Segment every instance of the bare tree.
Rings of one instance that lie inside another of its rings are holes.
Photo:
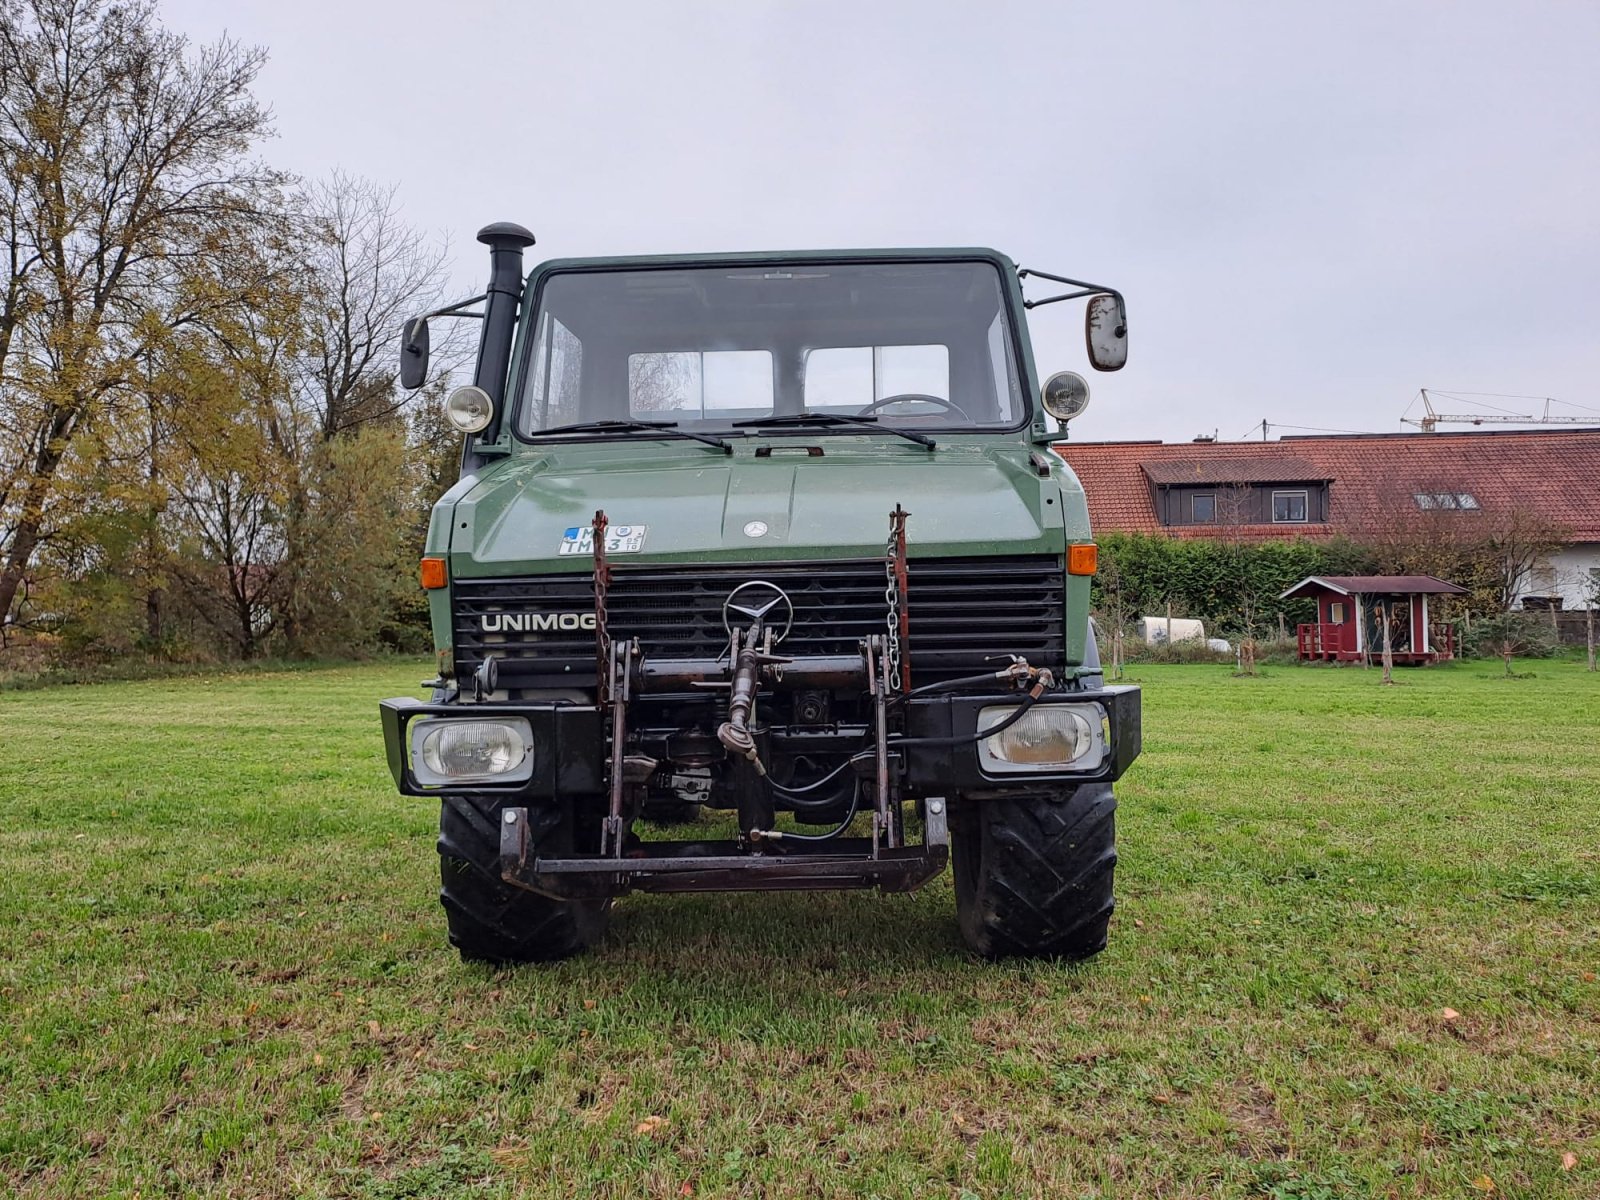
[[[336,172],[326,181],[310,185],[301,197],[308,310],[295,390],[304,410],[314,415],[317,440],[325,441],[369,423],[394,417],[410,397],[396,386],[395,341],[404,319],[440,306],[446,273],[447,247],[431,242],[400,220],[394,189]],[[464,345],[458,322],[446,322],[432,358],[438,371],[453,366]]]
[[[1100,595],[1100,612],[1110,627],[1110,666],[1109,677],[1113,680],[1122,680],[1124,671],[1124,644],[1128,613],[1122,570],[1116,555],[1102,552],[1095,583]]]
[[[1595,608],[1600,599],[1591,595],[1585,614],[1586,630],[1587,669],[1590,673],[1597,671],[1597,651],[1595,613]]]
[[[1570,531],[1539,514],[1520,508],[1514,508],[1492,515],[1486,525],[1482,543],[1486,576],[1502,611],[1509,611],[1536,569],[1570,541]]]
[[[1378,609],[1381,626],[1382,666],[1382,683],[1388,685],[1393,683],[1393,669],[1394,665],[1392,632],[1393,622],[1393,597],[1384,600]]]
[[[653,352],[629,356],[629,390],[631,407],[636,412],[683,410],[690,408],[690,395],[698,393],[702,380],[703,364],[689,354],[665,352]]]
[[[268,115],[249,93],[264,54],[225,40],[197,50],[159,26],[149,2],[111,5],[98,0],[28,0],[0,8],[0,173],[11,281],[0,303],[0,457],[7,481],[0,490],[0,622],[8,621],[36,552],[49,535],[62,469],[80,435],[96,426],[125,394],[127,381],[152,338],[190,316],[170,304],[187,262],[214,252],[223,232],[254,220],[278,178],[244,157],[268,129]],[[212,295],[188,298],[212,306],[225,298]]]
[[[1582,578],[1582,594],[1585,605],[1585,620],[1587,663],[1587,670],[1594,673],[1597,669],[1596,607],[1600,607],[1600,568],[1591,567],[1584,570]]]
[[[1258,593],[1255,574],[1249,568],[1242,528],[1253,522],[1254,491],[1249,485],[1237,484],[1218,489],[1214,503],[1218,524],[1222,530],[1221,543],[1226,549],[1231,571],[1238,586],[1240,629],[1238,665],[1240,674],[1253,676],[1257,673],[1256,658],[1257,645],[1256,634],[1261,598]]]

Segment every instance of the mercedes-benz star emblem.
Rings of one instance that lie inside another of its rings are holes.
[[[731,592],[725,601],[722,610],[725,631],[731,635],[734,615],[746,618],[751,622],[759,620],[772,629],[774,644],[782,642],[789,632],[794,618],[793,604],[787,594],[775,584],[762,580],[753,580],[740,585]],[[781,623],[778,615],[781,610]]]

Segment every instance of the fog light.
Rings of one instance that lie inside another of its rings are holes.
[[[411,727],[412,769],[418,783],[428,787],[475,783],[507,784],[531,779],[533,768],[533,743],[530,724],[522,718],[469,719],[433,718],[417,720]]]
[[[1095,769],[1103,762],[1105,745],[1104,714],[1099,705],[1036,704],[1009,726],[979,743],[980,765],[989,772],[1040,772]],[[994,727],[1016,712],[1016,706],[992,706],[981,709],[978,715],[978,730]]]

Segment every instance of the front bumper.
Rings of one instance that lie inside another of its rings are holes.
[[[1087,691],[1048,692],[1038,704],[1099,704],[1106,714],[1106,748],[1100,762],[1088,770],[1003,772],[984,770],[974,741],[962,741],[978,733],[979,712],[988,706],[1017,704],[1017,693],[935,695],[913,699],[905,704],[905,737],[917,743],[898,750],[891,741],[891,759],[899,761],[902,786],[912,794],[937,795],[1042,783],[1073,784],[1113,782],[1121,776],[1141,751],[1141,692],[1136,686],[1116,686]],[[379,702],[387,761],[399,792],[411,796],[435,796],[448,789],[427,787],[419,783],[409,763],[408,728],[413,719],[432,716],[517,716],[529,720],[535,747],[532,779],[508,784],[476,783],[459,790],[518,794],[536,797],[603,793],[607,786],[607,743],[604,720],[599,708],[572,704],[441,704],[403,697]]]
[[[1036,706],[1097,704],[1105,713],[1105,750],[1099,762],[1088,769],[1052,771],[991,771],[984,768],[972,738],[979,730],[979,713],[988,706],[1016,706],[1018,693],[934,695],[913,700],[906,704],[906,739],[927,741],[904,750],[904,785],[914,793],[945,794],[1038,783],[1069,784],[1106,783],[1119,779],[1142,749],[1141,691],[1137,686],[1121,685],[1086,691],[1059,691],[1044,694]]]

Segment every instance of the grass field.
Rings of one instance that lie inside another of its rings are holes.
[[[11,1196],[514,1196],[1587,1197],[1600,1195],[1600,683],[1573,663],[1534,663],[1535,678],[1500,680],[1498,663],[1406,672],[1387,690],[1373,671],[1281,668],[1249,681],[1215,667],[1144,667],[1146,752],[1121,787],[1119,905],[1109,950],[1087,966],[978,963],[958,943],[948,877],[910,898],[854,894],[637,898],[624,901],[600,950],[568,965],[498,973],[462,965],[443,943],[430,805],[394,796],[381,759],[375,700],[414,689],[422,664],[79,687],[0,695],[0,1194]]]

